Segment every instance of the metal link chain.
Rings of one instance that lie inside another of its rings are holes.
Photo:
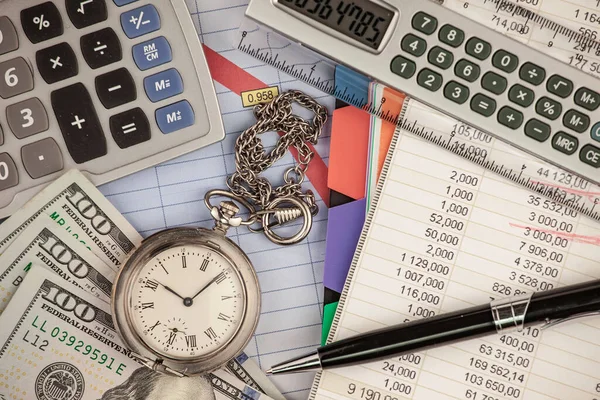
[[[295,198],[305,202],[313,214],[318,210],[314,195],[310,190],[303,192],[301,186],[305,179],[305,175],[314,154],[309,144],[316,145],[328,117],[326,108],[307,95],[299,91],[289,91],[279,95],[269,103],[255,106],[254,112],[257,122],[241,134],[236,140],[235,149],[236,170],[227,180],[227,184],[232,194],[253,203],[257,210],[257,217],[266,210],[274,211],[270,206],[274,203],[281,203],[283,199]],[[284,156],[290,147],[296,150],[298,163],[284,172],[284,184],[274,189],[268,179],[259,175]],[[276,145],[269,153],[266,152],[259,135],[271,131],[283,132]],[[315,113],[311,122],[293,114],[292,105],[295,103]],[[286,215],[293,215],[288,210]]]

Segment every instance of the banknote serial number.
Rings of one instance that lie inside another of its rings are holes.
[[[77,339],[74,335],[70,335],[66,330],[62,330],[58,327],[54,327],[50,333],[51,337],[57,338],[59,342],[65,343],[66,346],[73,347],[75,351],[80,352],[83,356],[88,356],[92,361],[96,361],[100,365],[102,365],[109,370],[114,372],[118,375],[122,375],[122,373],[127,366],[121,362],[115,369],[115,359],[102,352],[102,351],[89,344],[85,344],[85,342]]]
[[[126,367],[126,365],[122,363],[116,364],[114,358],[104,353],[99,349],[89,344],[86,344],[83,340],[79,340],[76,336],[71,334],[67,331],[58,327],[54,327],[50,332],[50,336],[56,339],[67,347],[71,347],[76,351],[96,362],[100,365],[102,365],[107,369],[121,376]],[[45,322],[40,325],[36,325],[37,317],[31,325],[38,329],[42,332],[47,333],[47,328],[45,328]],[[27,330],[27,335],[30,333]],[[39,340],[39,336],[36,340]]]

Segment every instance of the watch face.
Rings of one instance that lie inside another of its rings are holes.
[[[228,260],[213,249],[196,245],[189,245],[185,247],[170,248],[162,251],[142,266],[130,293],[129,303],[133,308],[132,317],[135,328],[144,342],[156,352],[172,359],[191,359],[214,352],[223,346],[236,334],[244,314],[244,286],[238,273]]]

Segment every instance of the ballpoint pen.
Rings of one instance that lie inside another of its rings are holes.
[[[504,333],[516,330],[521,331],[526,327],[543,324],[546,328],[571,319],[600,314],[600,280],[592,281],[541,292],[492,301],[491,303],[460,310],[421,320],[413,321],[369,332],[348,338],[320,347],[313,352],[273,366],[267,373],[275,375],[289,373],[311,371],[358,364],[429,349],[495,333]]]

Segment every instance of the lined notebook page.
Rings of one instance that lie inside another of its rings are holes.
[[[370,330],[488,302],[493,299],[600,278],[600,224],[533,193],[409,133],[399,132],[395,139],[395,150],[388,159],[386,177],[364,230],[360,256],[355,257],[330,338],[336,340]],[[547,330],[528,329],[521,333],[496,335],[394,359],[327,371],[317,377],[312,394],[317,399],[388,400],[413,399],[467,399],[482,400],[505,399],[600,399],[600,316],[563,324]],[[600,189],[540,163],[500,142],[471,132],[476,147],[517,163],[527,158],[530,174],[579,194],[600,197]],[[407,105],[405,118],[429,129],[449,133],[459,128],[453,120],[412,101]]]

